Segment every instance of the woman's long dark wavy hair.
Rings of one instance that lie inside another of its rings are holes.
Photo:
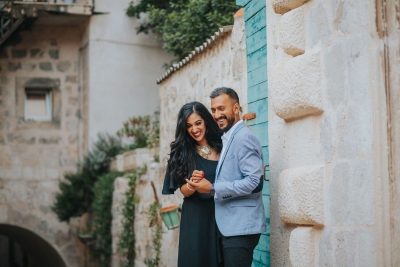
[[[206,129],[205,137],[210,147],[220,153],[222,148],[221,132],[217,124],[210,113],[204,105],[195,101],[186,104],[179,110],[175,136],[175,140],[170,144],[171,150],[170,157],[168,161],[168,167],[170,170],[170,175],[178,182],[182,184],[186,183],[185,179],[190,177],[196,167],[195,160],[197,152],[196,149],[196,142],[189,134],[187,130],[187,119],[191,114],[196,113],[204,120]]]

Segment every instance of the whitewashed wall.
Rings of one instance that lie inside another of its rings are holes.
[[[95,4],[95,12],[100,13],[91,17],[88,33],[89,96],[88,119],[89,123],[88,132],[89,141],[93,142],[99,132],[108,132],[113,134],[122,127],[122,123],[132,116],[152,115],[159,107],[158,87],[155,81],[163,72],[162,64],[171,62],[172,57],[165,52],[152,34],[136,34],[136,29],[140,21],[135,18],[128,17],[125,13],[131,0],[97,0]]]
[[[271,176],[271,254],[272,266],[361,266],[382,266],[382,225],[388,222],[380,215],[381,198],[384,194],[380,182],[383,168],[387,168],[381,159],[385,158],[384,141],[386,128],[382,126],[382,113],[385,109],[385,96],[382,69],[382,42],[377,34],[375,0],[296,0],[292,1],[274,0],[267,2],[268,70],[269,84],[269,133]]]

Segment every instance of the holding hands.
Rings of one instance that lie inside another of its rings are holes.
[[[212,185],[208,180],[204,178],[204,172],[202,171],[194,170],[191,178],[190,179],[186,179],[187,184],[194,190],[199,192],[200,193],[209,193],[211,189]]]

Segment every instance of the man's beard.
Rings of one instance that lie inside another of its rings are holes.
[[[227,118],[226,116],[222,116],[218,119],[223,118],[225,118],[227,121],[227,125],[223,128],[221,128],[219,129],[226,133],[227,132],[233,127],[235,120],[235,118],[233,117]]]

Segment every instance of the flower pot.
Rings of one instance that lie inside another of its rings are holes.
[[[179,207],[175,205],[176,206],[171,206],[163,208],[160,211],[162,219],[168,230],[174,229],[179,227],[180,223],[180,217],[178,211]]]

